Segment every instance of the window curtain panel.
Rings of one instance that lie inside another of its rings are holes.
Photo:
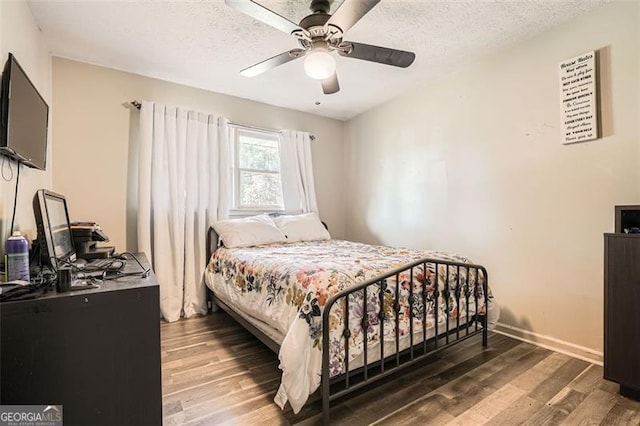
[[[138,248],[151,260],[160,288],[160,308],[163,319],[176,322],[182,315],[187,318],[195,314],[207,312],[205,287],[203,273],[206,263],[206,233],[209,225],[219,219],[227,218],[230,204],[230,160],[228,120],[218,116],[144,101],[141,106],[139,136],[138,223]]]
[[[311,154],[311,141],[310,134],[306,132],[291,130],[283,130],[281,140],[281,163],[282,167],[281,174],[283,191],[283,195],[285,210],[289,213],[297,213],[318,212]]]

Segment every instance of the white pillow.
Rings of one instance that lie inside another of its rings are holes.
[[[230,248],[252,246],[257,245],[274,243],[287,241],[285,236],[278,228],[275,224],[272,218],[265,214],[245,218],[225,220],[214,223],[213,227],[223,242],[225,247]]]
[[[287,242],[309,241],[322,240],[327,240],[331,238],[329,233],[316,214],[312,212],[298,215],[284,215],[275,217],[274,221],[278,227],[287,238]]]

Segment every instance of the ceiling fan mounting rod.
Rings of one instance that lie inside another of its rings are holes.
[[[330,1],[328,0],[312,0],[310,7],[310,10],[314,13],[319,13],[328,14],[330,10]]]

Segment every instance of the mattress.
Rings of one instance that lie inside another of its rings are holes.
[[[468,259],[448,253],[375,246],[338,240],[326,240],[230,249],[220,248],[213,254],[205,274],[207,284],[217,297],[281,345],[279,356],[283,379],[275,400],[282,408],[288,400],[296,414],[319,385],[322,362],[322,311],[327,300],[339,291],[411,262],[427,258],[469,263]],[[448,324],[451,329],[457,323],[464,324],[469,312],[469,317],[486,311],[483,294],[478,294],[478,307],[473,296],[469,298],[461,297],[459,307],[453,295],[454,283],[467,281],[467,269],[442,266],[436,271],[428,264],[425,272],[420,265],[412,275],[400,274],[383,288],[382,307],[384,319],[379,318],[381,294],[379,289],[370,288],[366,293],[359,291],[350,296],[349,337],[349,370],[362,366],[365,335],[367,340],[368,363],[379,359],[379,346],[382,342],[386,355],[395,352],[395,325],[397,319],[401,350],[409,346],[410,322],[409,317],[413,316],[414,341],[423,339],[422,311],[427,310],[427,337],[433,336],[437,316],[440,333]],[[330,312],[330,375],[336,376],[345,372],[344,304],[337,303]],[[441,293],[448,273],[450,279],[450,297],[428,298],[425,305],[418,296],[409,304],[409,287],[419,294],[422,290],[422,283],[429,285],[428,291],[432,292],[436,273]],[[492,295],[488,293],[489,322],[497,322],[497,311]],[[363,311],[362,302],[366,296],[368,325],[365,333],[362,326]],[[473,270],[469,272],[469,282],[479,279]],[[399,306],[395,306],[395,292],[399,295]],[[384,333],[381,339],[380,332],[382,322]]]

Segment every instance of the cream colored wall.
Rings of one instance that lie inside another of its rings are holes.
[[[4,65],[9,52],[13,53],[27,74],[49,105],[51,114],[51,65],[50,56],[44,39],[31,14],[29,7],[24,0],[10,2],[0,1],[0,67]],[[42,171],[21,166],[15,223],[14,228],[21,231],[32,240],[36,235],[35,224],[32,206],[32,199],[36,190],[40,188],[49,188],[51,184],[51,131],[49,137],[47,164],[47,171]],[[4,241],[10,232],[10,225],[12,213],[17,173],[14,160],[4,163],[3,176],[10,177],[9,166],[13,172],[13,178],[8,181],[0,178],[0,226],[1,244],[0,253],[4,253]]]
[[[142,76],[54,57],[53,61],[54,123],[54,163],[53,184],[54,190],[66,196],[72,220],[93,220],[100,224],[118,250],[135,249],[135,198],[127,183],[135,180],[136,151],[130,145],[130,132],[134,128],[139,112],[125,108],[122,104],[132,100],[148,100],[218,113],[234,122],[276,129],[288,128],[308,131],[318,138],[312,145],[313,164],[320,215],[327,223],[333,235],[341,238],[344,234],[343,151],[343,122],[184,86]]]
[[[487,267],[494,292],[503,309],[501,323],[558,340],[599,352],[603,344],[603,233],[613,231],[614,204],[640,204],[639,76],[640,5],[636,2],[617,2],[605,6],[524,43],[473,64],[461,64],[461,70],[352,119],[345,126],[346,214],[346,236],[351,239],[384,244],[453,251],[466,255]],[[560,145],[558,65],[560,61],[594,49],[601,52],[603,137],[595,141],[572,145]]]

